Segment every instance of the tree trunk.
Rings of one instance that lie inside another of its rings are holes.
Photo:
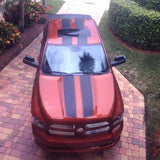
[[[43,0],[43,5],[46,9],[47,7],[47,5],[46,0]]]
[[[24,32],[24,1],[26,0],[21,0],[19,1],[20,7],[20,18],[18,23],[18,27],[21,32]]]

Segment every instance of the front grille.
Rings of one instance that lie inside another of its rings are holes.
[[[79,123],[81,124],[51,124],[48,130],[49,134],[53,135],[62,136],[88,136],[104,133],[106,133],[110,131],[110,123],[106,121],[102,121],[104,122],[97,122],[85,124]]]

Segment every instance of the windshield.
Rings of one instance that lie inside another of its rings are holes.
[[[42,69],[44,73],[63,75],[64,74],[101,74],[107,71],[108,70],[108,66],[106,57],[103,48],[101,44],[87,45],[54,45],[48,44],[46,50]]]

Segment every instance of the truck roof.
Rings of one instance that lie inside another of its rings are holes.
[[[97,27],[96,23],[95,22],[92,18],[92,17],[88,15],[70,14],[62,14],[58,15],[50,15],[47,20],[47,25],[49,22],[49,32],[48,43],[53,44],[61,44],[70,45],[68,44],[75,45],[94,44],[101,43],[101,41]]]

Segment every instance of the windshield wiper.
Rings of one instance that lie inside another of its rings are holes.
[[[73,72],[69,74],[75,75],[74,74],[78,75],[79,74],[83,74],[83,72]]]
[[[69,73],[58,71],[51,71],[51,74],[58,75],[69,75]]]
[[[65,72],[55,71],[47,70],[43,72],[45,73],[55,75],[67,75],[69,74]]]
[[[103,71],[99,71],[101,72],[73,72],[69,74],[76,75],[88,75],[86,74],[91,75],[98,75],[106,73]]]
[[[74,72],[70,74],[75,75],[86,75],[89,74],[87,75],[97,74],[94,72],[84,72],[80,71],[82,72]]]

